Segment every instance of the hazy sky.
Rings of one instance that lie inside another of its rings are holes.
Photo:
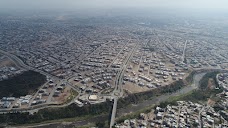
[[[227,13],[228,11],[228,0],[0,0],[0,12],[5,12],[10,11],[14,13],[15,12],[24,11],[28,12],[37,11],[41,10],[42,11],[48,10],[55,11],[55,10],[63,12],[64,11],[74,11],[78,13],[87,13],[96,12],[96,11],[92,9],[100,9],[104,11],[102,12],[107,12],[103,9],[111,9],[119,11],[119,8],[123,9],[127,9],[129,8],[135,10],[133,11],[137,11],[136,9],[146,8],[147,9],[161,9],[165,12],[170,12],[165,9],[177,9],[174,11],[178,12],[182,12],[184,10],[190,11],[190,12],[194,11],[194,14],[197,14],[197,11],[201,11],[212,12],[219,11]],[[80,10],[82,11],[77,11]]]
[[[13,9],[63,9],[67,10],[80,9],[84,9],[99,8],[103,9],[120,8],[140,8],[144,7],[151,8],[160,8],[189,9],[211,9],[228,10],[228,0],[0,0],[0,9],[12,10]]]

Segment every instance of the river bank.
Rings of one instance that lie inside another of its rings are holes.
[[[129,106],[126,108],[122,108],[117,111],[117,118],[121,117],[129,113],[132,113],[140,110],[147,107],[152,106],[156,104],[160,104],[158,103],[165,101],[169,98],[173,96],[176,96],[184,94],[189,92],[193,90],[198,88],[199,84],[199,82],[206,73],[207,72],[200,72],[202,73],[198,73],[193,76],[193,80],[192,84],[184,87],[178,91],[174,93],[162,95],[155,97],[151,98],[153,99],[143,101],[137,104],[133,104]]]
[[[127,114],[135,112],[147,107],[154,105],[167,100],[169,98],[173,96],[176,96],[184,94],[189,92],[197,88],[201,79],[206,73],[207,72],[200,72],[193,75],[193,81],[191,85],[186,86],[174,93],[157,96],[154,97],[149,100],[147,100],[140,102],[139,103],[130,105],[126,108],[121,108],[117,110],[117,118],[121,117]],[[108,120],[109,116],[110,115],[102,115],[104,116],[96,117],[92,117],[88,119],[84,120],[78,120],[72,121],[65,123],[54,122],[54,119],[53,122],[53,123],[38,125],[31,125],[31,127],[38,127],[42,128],[51,127],[55,127],[57,126],[61,128],[62,127],[69,127],[76,126],[78,127],[86,125],[93,123],[95,123],[98,121],[104,122]]]

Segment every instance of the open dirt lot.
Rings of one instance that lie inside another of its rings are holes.
[[[2,56],[2,58],[0,54],[0,56],[0,67],[9,66],[15,66],[14,62],[12,62],[9,58]]]

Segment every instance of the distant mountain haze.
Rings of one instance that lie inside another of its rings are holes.
[[[0,9],[8,9],[6,10],[14,9],[12,10],[19,9],[28,9],[26,10],[35,9],[43,9],[50,10],[61,9],[65,10],[84,9],[94,9],[98,8],[100,9],[121,8],[144,8],[142,7],[151,8],[163,8],[184,9],[207,9],[224,10],[228,11],[228,0],[0,0]]]

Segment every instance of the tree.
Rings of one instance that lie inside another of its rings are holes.
[[[100,128],[104,128],[105,127],[105,123],[103,122],[97,122],[96,125],[96,127]]]

